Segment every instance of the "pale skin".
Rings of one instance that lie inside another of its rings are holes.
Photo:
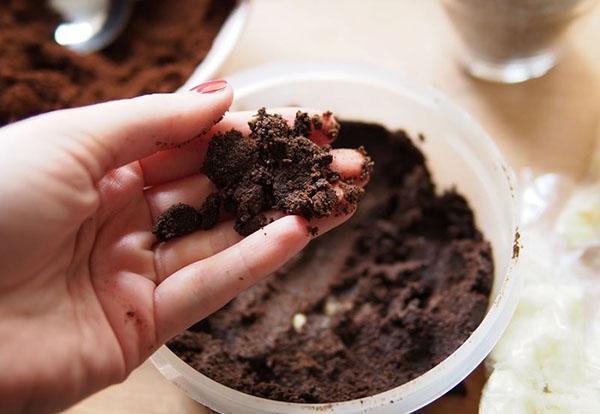
[[[159,245],[150,231],[155,217],[175,202],[186,202],[198,206],[214,187],[199,169],[209,140],[213,133],[234,128],[246,131],[252,113],[226,113],[233,97],[230,86],[212,94],[192,92],[154,95],[46,114],[0,129],[0,372],[0,403],[3,413],[44,413],[62,410],[92,393],[124,379],[165,341],[223,306],[238,293],[274,271],[309,243],[310,238],[304,218],[285,215],[247,238],[237,235],[227,219],[211,230],[199,232]],[[332,167],[345,176],[358,176],[364,158],[354,150],[335,150]],[[318,220],[320,235],[348,219],[349,215]],[[327,141],[323,132],[314,131],[312,138],[321,145]],[[291,120],[297,109],[277,109]],[[196,138],[180,148],[166,149]]]

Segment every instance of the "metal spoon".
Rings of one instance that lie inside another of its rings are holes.
[[[124,29],[132,13],[134,0],[51,0],[50,5],[67,20],[67,22],[59,24],[54,33],[54,38],[57,43],[83,54],[95,52],[108,46]]]

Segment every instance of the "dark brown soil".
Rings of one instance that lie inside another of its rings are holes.
[[[330,165],[333,158],[328,147],[320,147],[309,139],[311,131],[324,127],[320,117],[309,117],[306,113],[298,112],[292,128],[279,114],[268,114],[264,108],[259,110],[256,117],[249,123],[251,132],[249,136],[244,136],[238,131],[234,130],[214,136],[209,145],[203,171],[217,186],[218,192],[211,195],[198,214],[198,218],[180,217],[182,207],[171,208],[161,215],[154,228],[154,233],[160,242],[192,232],[191,222],[196,223],[196,229],[202,228],[207,229],[214,225],[220,207],[235,218],[234,229],[242,235],[249,235],[267,224],[266,211],[273,210],[301,216],[307,219],[327,217],[333,214],[341,214],[356,206],[364,192],[362,188],[340,178],[339,174],[331,170]],[[374,164],[366,154],[362,178],[367,179]],[[344,199],[339,201],[334,186],[335,184],[344,190]],[[318,229],[310,228],[309,232],[315,235]],[[186,211],[191,211],[192,207],[187,206]]]
[[[355,147],[363,143],[377,162],[369,187],[359,210],[350,222],[314,241],[285,268],[239,295],[222,309],[173,339],[168,346],[187,363],[212,379],[243,392],[275,400],[310,403],[342,401],[368,396],[396,387],[426,372],[458,348],[481,322],[489,302],[493,271],[491,248],[476,228],[471,210],[462,196],[453,191],[437,194],[421,153],[402,132],[390,133],[379,126],[356,123],[343,123],[338,144],[345,147]]]
[[[133,16],[126,29],[115,43],[102,52],[81,56],[58,45],[53,40],[53,32],[60,19],[48,9],[45,0],[3,0],[0,11],[0,126],[29,116],[57,109],[85,105],[113,99],[130,97],[151,92],[172,92],[183,84],[206,55],[218,31],[235,4],[235,0],[178,0],[175,7],[172,2],[160,0],[138,0]]]
[[[154,228],[156,237],[161,240],[168,240],[183,234],[188,234],[201,227],[203,221],[202,216],[194,207],[181,203],[179,203],[172,206],[159,217]]]

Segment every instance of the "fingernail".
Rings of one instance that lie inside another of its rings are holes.
[[[209,94],[218,92],[224,90],[228,85],[227,81],[223,80],[212,80],[200,84],[190,89],[192,91],[204,94]]]

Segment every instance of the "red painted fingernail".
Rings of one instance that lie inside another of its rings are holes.
[[[202,83],[190,89],[192,91],[204,94],[209,94],[218,92],[224,90],[228,85],[227,81],[223,80],[212,80],[207,82]]]

